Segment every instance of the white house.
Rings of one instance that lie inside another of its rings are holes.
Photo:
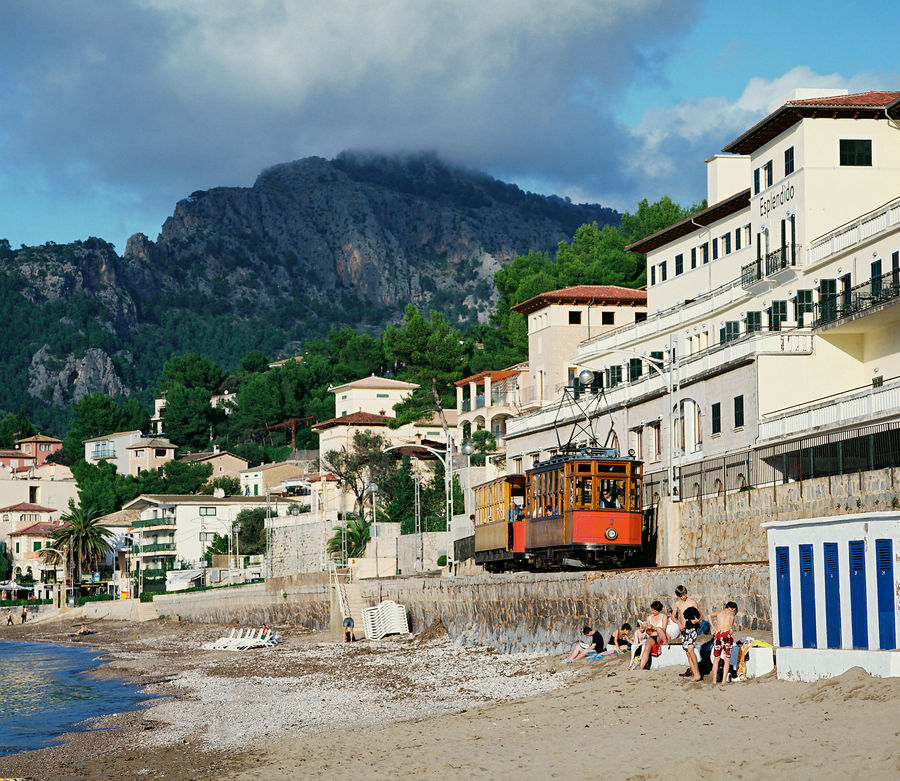
[[[84,458],[88,463],[97,464],[102,460],[113,464],[119,474],[125,475],[129,474],[130,456],[127,448],[142,439],[142,433],[138,430],[122,432],[116,432],[85,440],[84,445]]]
[[[853,667],[861,667],[873,675],[884,677],[900,677],[900,653],[897,649],[897,630],[900,620],[900,511],[793,520],[763,524],[767,531],[770,568],[771,602],[779,678],[809,681],[839,675]]]

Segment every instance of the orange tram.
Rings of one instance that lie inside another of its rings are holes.
[[[512,569],[553,569],[615,565],[642,548],[642,462],[630,457],[620,457],[614,448],[587,447],[574,452],[566,452],[537,463],[524,474],[511,474],[474,487],[475,518],[474,541],[474,559],[489,571]]]

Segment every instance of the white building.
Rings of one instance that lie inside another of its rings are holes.
[[[341,417],[349,414],[362,412],[384,416],[395,417],[393,407],[408,396],[419,387],[418,385],[389,378],[371,376],[337,386],[333,386],[328,389],[335,397],[335,417]]]
[[[808,681],[839,675],[853,667],[861,667],[877,677],[900,677],[900,653],[897,649],[897,627],[900,623],[900,567],[896,564],[900,546],[900,514],[896,511],[766,523],[769,551],[771,602],[779,678]]]
[[[633,449],[645,463],[645,503],[668,494],[688,498],[769,483],[900,464],[900,190],[900,91],[797,99],[786,103],[707,161],[709,207],[629,247],[648,256],[647,318],[571,345],[571,366],[593,370],[604,389],[614,440],[622,450]],[[558,445],[554,422],[561,417],[564,440],[575,412],[560,414],[558,402],[506,422],[508,464],[544,457]]]
[[[127,448],[142,439],[142,433],[138,430],[123,432],[117,432],[85,440],[84,445],[84,458],[88,463],[97,464],[102,460],[112,463],[119,474],[125,475],[129,474],[130,458]]]

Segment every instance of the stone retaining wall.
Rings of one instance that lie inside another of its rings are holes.
[[[329,629],[331,622],[331,597],[327,574],[272,579],[268,582],[204,591],[158,595],[152,600],[160,617],[174,617],[202,623],[237,623],[241,625],[259,625],[264,622],[271,625],[292,625],[314,630]]]
[[[559,653],[572,647],[584,623],[600,629],[607,638],[614,627],[628,620],[633,626],[649,612],[649,602],[659,598],[668,609],[673,603],[675,586],[683,583],[706,611],[720,608],[731,599],[739,605],[737,624],[738,631],[771,630],[768,564],[736,564],[705,567],[547,574],[523,573],[480,575],[475,577],[390,579],[380,582],[380,596],[405,605],[410,616],[413,631],[419,632],[438,619],[443,622],[452,638],[465,644],[485,644],[503,652],[528,651]],[[361,583],[363,598],[369,606],[378,602],[379,583],[367,581]]]

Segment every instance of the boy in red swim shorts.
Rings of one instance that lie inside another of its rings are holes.
[[[714,685],[718,680],[718,671],[720,661],[724,662],[722,675],[724,681],[726,677],[730,663],[730,655],[733,644],[733,636],[732,632],[738,608],[735,602],[731,601],[725,604],[724,609],[709,616],[714,632],[712,681]]]

